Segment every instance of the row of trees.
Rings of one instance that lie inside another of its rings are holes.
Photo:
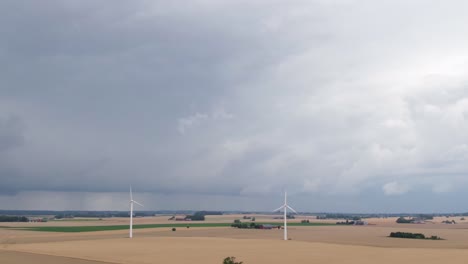
[[[433,220],[433,215],[430,215],[420,214],[413,217],[405,218],[407,217],[400,217],[395,221],[398,223],[414,223],[423,222],[427,220]]]
[[[219,211],[200,211],[196,212],[192,215],[187,215],[186,218],[191,220],[194,221],[204,221],[206,215],[223,215],[223,212]]]
[[[30,220],[27,217],[23,216],[14,216],[0,215],[0,222],[27,222]]]
[[[195,212],[197,213],[205,215],[223,215],[223,212],[219,211],[198,211],[200,212]]]
[[[286,217],[288,219],[295,219],[295,216],[292,214],[287,214]],[[274,217],[274,219],[284,219],[284,217],[282,216],[277,216],[279,217]]]
[[[420,214],[415,216],[418,218],[424,220],[433,220],[434,218],[434,216],[433,215],[425,214]]]
[[[77,217],[82,218],[96,218],[117,217],[129,217],[129,212],[110,212],[90,211],[77,211],[73,212],[65,212],[58,214],[55,215],[55,219],[73,218]],[[153,216],[154,214],[149,213],[145,212],[134,212],[134,216],[136,217]]]
[[[346,220],[347,221],[336,222],[337,225],[355,225],[357,221],[353,221],[352,219],[352,221]]]
[[[424,234],[418,233],[400,232],[391,232],[390,235],[390,237],[400,238],[419,239],[426,239],[437,240],[441,240],[441,238],[437,236],[426,237]]]
[[[242,223],[239,219],[235,219],[233,223],[232,225],[231,223],[231,227],[233,227],[245,229],[257,228],[256,225],[257,227],[256,223],[251,222],[249,223]]]
[[[319,215],[318,214],[317,219],[347,219],[357,221],[362,219],[361,216],[354,215],[348,214],[327,214],[323,215]]]
[[[414,223],[414,219],[412,218],[406,219],[408,218],[403,217],[399,217],[396,221],[396,223]]]
[[[449,224],[456,224],[456,221],[454,220],[449,221],[451,220],[445,220],[443,221],[442,222],[442,223]]]
[[[257,224],[254,222],[242,222],[238,219],[237,219],[235,220],[234,221],[232,225],[231,223],[231,227],[239,228],[244,229],[260,229],[265,227],[265,225],[263,224]],[[274,228],[280,228],[279,224],[278,226],[274,226]],[[271,229],[273,226],[270,225]]]

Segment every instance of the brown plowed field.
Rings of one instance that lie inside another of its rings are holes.
[[[31,263],[65,263],[76,264],[108,263],[221,263],[224,257],[233,256],[247,264],[298,263],[354,263],[358,264],[415,263],[436,264],[448,262],[463,263],[468,259],[468,223],[455,219],[460,224],[448,225],[439,223],[446,218],[440,218],[426,224],[396,224],[394,219],[369,219],[370,226],[339,226],[289,227],[290,241],[282,241],[282,230],[246,230],[222,227],[218,228],[178,228],[175,233],[168,228],[144,229],[135,230],[133,239],[127,239],[127,230],[78,233],[53,233],[0,229],[0,263],[22,264]],[[445,239],[440,241],[387,238],[388,234],[395,231],[414,232],[440,236]],[[149,223],[167,223],[167,216],[162,217],[144,218],[136,219],[136,224]],[[243,216],[235,215],[209,217],[209,222],[230,222]],[[129,219],[114,218],[97,221],[102,225],[124,224]],[[97,225],[95,221],[64,222],[53,225]],[[271,216],[256,216],[257,221],[274,221]],[[27,223],[13,226],[34,225],[52,225],[51,223]]]

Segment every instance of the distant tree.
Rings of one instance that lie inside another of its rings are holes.
[[[395,221],[398,223],[413,223],[413,219],[407,219],[404,217],[400,217]]]
[[[223,264],[240,264],[244,263],[242,261],[238,262],[236,262],[236,258],[234,257],[228,257],[223,260]]]
[[[197,212],[192,215],[186,217],[192,220],[193,221],[204,221],[205,219],[205,212],[204,211],[198,212]]]
[[[176,228],[172,228],[172,231],[176,231]]]

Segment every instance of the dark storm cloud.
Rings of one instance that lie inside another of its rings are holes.
[[[210,194],[221,201],[238,201],[240,195],[250,197],[270,195],[286,188],[303,199],[302,206],[308,208],[307,195],[324,200],[323,204],[333,205],[341,197],[354,197],[357,204],[369,193],[378,193],[381,201],[389,201],[399,196],[419,194],[428,199],[433,195],[458,194],[467,184],[468,61],[466,20],[462,1],[449,1],[441,6],[434,1],[297,1],[200,1],[171,2],[163,1],[1,1],[0,6],[0,165],[1,191],[23,195],[21,207],[33,191],[47,198],[59,192],[72,208],[86,208],[88,200],[82,195],[92,193],[110,205],[108,194],[126,191],[130,183],[141,192],[165,195],[175,201],[174,206],[184,207],[181,199],[172,199],[181,194],[208,203]],[[258,208],[274,206],[265,202],[248,200]]]

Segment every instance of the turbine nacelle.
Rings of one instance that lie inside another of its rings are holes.
[[[286,205],[286,204],[278,208],[273,211],[274,212],[280,211],[286,208],[292,211],[296,214],[298,214],[298,212],[288,205]]]

